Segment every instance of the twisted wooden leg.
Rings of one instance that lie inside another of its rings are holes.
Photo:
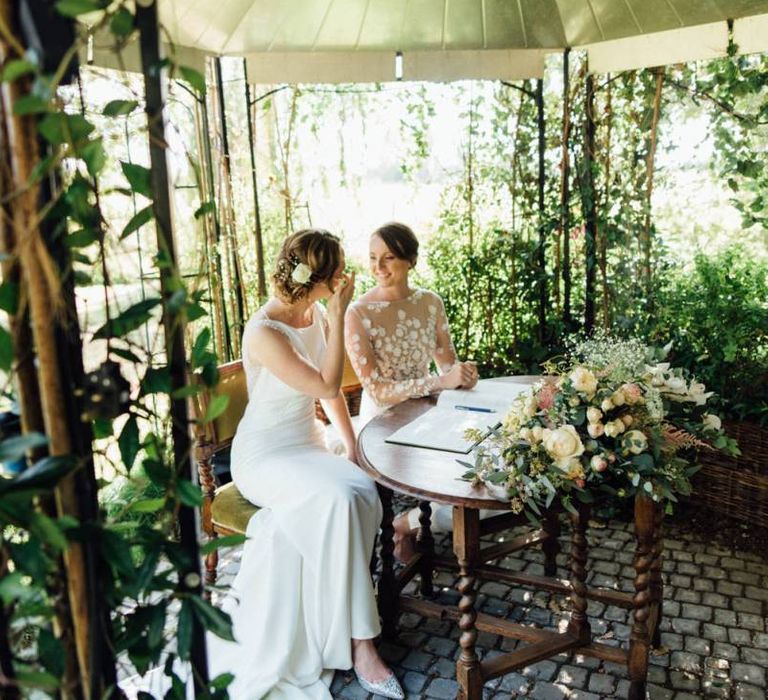
[[[382,567],[378,590],[378,608],[382,621],[382,635],[386,638],[392,639],[396,638],[397,592],[394,571],[394,543],[393,538],[394,532],[393,523],[394,515],[392,507],[392,491],[384,486],[377,484],[378,489],[383,508],[380,539],[380,555]]]
[[[459,697],[465,700],[480,700],[482,696],[482,668],[475,649],[477,634],[475,623],[477,616],[475,606],[477,581],[474,571],[479,559],[480,542],[479,521],[479,514],[477,510],[455,506],[453,510],[454,541],[454,551],[458,560],[460,575],[458,590],[461,596],[458,606],[460,615],[459,624],[461,631],[460,641],[461,653],[457,663],[457,680],[460,686]]]
[[[652,578],[651,569],[654,558],[655,541],[654,537],[655,505],[648,497],[640,495],[635,500],[635,521],[636,551],[634,561],[635,575],[635,594],[633,600],[633,622],[631,631],[628,664],[630,683],[628,700],[645,700],[646,682],[650,644],[649,621],[652,597],[651,582]]]
[[[587,589],[586,585],[587,569],[587,550],[586,529],[590,514],[590,507],[586,504],[576,504],[577,514],[571,515],[572,527],[572,537],[570,561],[571,579],[571,593],[572,611],[568,626],[568,632],[577,637],[583,644],[589,644],[591,640],[591,631],[587,616]]]
[[[561,550],[560,544],[558,539],[561,533],[560,521],[558,515],[552,512],[547,512],[544,517],[543,524],[543,529],[548,537],[542,544],[542,548],[545,557],[544,570],[546,576],[555,577],[557,572],[557,565],[556,558]]]
[[[433,596],[433,589],[432,578],[433,572],[434,540],[431,530],[431,506],[429,501],[419,501],[420,514],[419,519],[420,526],[417,538],[417,548],[421,556],[419,564],[420,580],[420,593],[424,596]]]
[[[661,622],[663,615],[663,583],[662,572],[664,543],[663,534],[663,519],[664,515],[663,506],[654,503],[653,540],[653,559],[651,565],[651,588],[652,600],[657,607],[654,627],[652,631],[652,647],[657,648],[661,647]]]

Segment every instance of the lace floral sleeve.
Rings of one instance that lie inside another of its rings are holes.
[[[458,360],[450,332],[450,328],[442,299],[435,294],[436,305],[438,310],[436,321],[436,346],[434,356],[434,361],[440,372],[445,373],[449,371]]]
[[[376,339],[372,339],[381,329],[373,327],[369,319],[363,317],[355,307],[350,307],[346,313],[345,338],[347,353],[364,389],[379,406],[393,405],[409,398],[425,396],[439,388],[439,378],[424,371],[419,376],[398,378],[395,370],[399,369],[407,371],[409,367],[409,360],[405,352],[401,354],[396,367],[390,367],[389,373],[382,368],[374,350]],[[391,343],[398,343],[397,338],[390,338]],[[425,349],[426,357],[430,355]]]

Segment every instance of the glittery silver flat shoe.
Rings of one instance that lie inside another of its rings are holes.
[[[358,682],[363,689],[368,692],[395,700],[404,700],[405,695],[401,686],[393,672],[385,680],[377,682],[369,682],[361,675],[356,670],[355,672]]]

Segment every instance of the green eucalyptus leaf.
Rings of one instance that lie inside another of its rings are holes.
[[[153,219],[154,215],[153,205],[149,205],[135,214],[130,220],[123,230],[120,236],[120,240],[124,239],[129,235],[134,232]]]
[[[113,16],[110,21],[110,30],[115,36],[124,37],[130,35],[134,28],[134,17],[129,10],[124,7],[120,7]]]
[[[60,679],[50,673],[41,671],[21,670],[16,670],[16,682],[22,688],[26,688],[46,691],[51,692],[59,688],[61,682]]]
[[[110,351],[119,358],[133,363],[140,363],[143,361],[135,353],[130,350],[122,348],[112,347],[111,346]]]
[[[221,415],[227,408],[229,401],[229,396],[225,394],[221,394],[213,397],[209,404],[204,418],[202,423],[207,423],[212,421]]]
[[[40,122],[38,128],[41,135],[52,145],[58,145],[66,143],[76,143],[88,137],[95,127],[79,114],[69,114],[61,112],[54,112],[46,115]]]
[[[204,76],[198,71],[192,68],[185,66],[180,66],[179,71],[182,78],[191,85],[192,88],[202,96],[206,95],[206,85]]]
[[[3,82],[11,82],[25,75],[36,72],[37,66],[32,62],[25,59],[17,59],[9,61],[4,67],[0,79]]]
[[[162,498],[143,499],[136,501],[129,505],[128,511],[135,513],[154,513],[164,508],[166,502],[166,498],[160,497]]]
[[[80,248],[89,246],[98,240],[98,234],[96,230],[92,229],[80,229],[69,234],[65,239],[65,244],[70,248]]]
[[[118,443],[122,460],[127,470],[131,469],[134,463],[140,447],[139,432],[137,420],[135,416],[131,415],[126,422],[122,430],[118,439]]]
[[[105,105],[102,112],[105,116],[111,116],[111,117],[130,114],[135,110],[138,105],[138,102],[134,100],[112,100]]]
[[[41,98],[36,95],[27,95],[20,98],[15,102],[13,110],[15,115],[22,116],[44,113],[48,111],[50,107],[49,101]]]
[[[203,328],[200,332],[194,342],[191,354],[192,367],[199,367],[203,362],[211,337],[211,332],[210,328]]]
[[[101,138],[97,138],[78,148],[78,153],[85,163],[89,174],[94,178],[98,176],[106,164],[107,160],[107,155]]]
[[[161,299],[157,298],[149,298],[141,301],[133,305],[105,324],[94,333],[94,339],[101,339],[110,336],[115,337],[122,337],[141,326],[151,318],[151,311],[161,303]]]
[[[216,538],[204,544],[201,548],[201,554],[206,555],[221,548],[238,546],[242,544],[247,540],[247,536],[243,534],[236,534]]]
[[[192,605],[195,615],[200,621],[205,629],[207,629],[221,638],[228,641],[235,641],[232,631],[232,624],[230,616],[222,611],[214,607],[206,601],[196,596],[190,596],[188,599]]]
[[[152,199],[153,197],[151,181],[151,171],[147,168],[137,164],[121,161],[121,168],[133,191]]]
[[[14,353],[12,337],[9,331],[4,326],[0,325],[0,370],[7,374],[10,373],[13,362]]]
[[[201,491],[199,487],[188,480],[182,479],[177,482],[176,490],[179,500],[185,505],[192,507],[198,507],[202,505],[203,499]]]

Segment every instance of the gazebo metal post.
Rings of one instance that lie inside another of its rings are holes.
[[[570,113],[570,48],[566,48],[563,57],[563,103],[562,126],[562,162],[561,215],[562,251],[563,309],[563,320],[566,330],[570,330],[572,324],[571,309],[571,280],[570,257],[570,156],[569,151],[571,126]]]
[[[243,69],[245,84],[246,113],[247,117],[249,149],[251,164],[251,170],[255,218],[255,237],[259,302],[265,300],[267,295],[266,288],[264,255],[258,190],[255,147],[255,131],[254,127],[255,117],[254,112],[256,108],[251,99],[247,68],[247,60],[243,58]]]
[[[594,83],[594,76],[587,70],[585,81],[586,85],[585,104],[585,135],[584,158],[586,195],[583,199],[586,205],[585,220],[585,300],[584,331],[589,332],[594,328],[595,314],[596,232],[597,222],[594,163],[595,152]]]
[[[156,224],[158,254],[165,257],[167,264],[159,266],[163,305],[163,321],[167,359],[171,378],[171,408],[174,467],[188,480],[195,482],[195,470],[192,462],[187,401],[183,398],[173,397],[173,393],[186,385],[186,365],[184,345],[184,322],[180,316],[172,316],[167,307],[179,273],[171,220],[171,198],[166,151],[164,104],[165,100],[164,87],[165,72],[160,69],[161,60],[156,1],[146,5],[137,3],[136,22],[140,36],[140,45],[148,127],[154,212]],[[179,587],[197,596],[202,595],[202,579],[200,573],[200,557],[197,539],[198,529],[195,508],[181,504],[179,510],[179,521],[181,544],[188,557],[187,569],[180,572]],[[208,667],[204,629],[195,617],[191,637],[191,659],[196,697],[202,696],[208,680]]]
[[[231,266],[231,281],[235,297],[236,310],[235,330],[238,335],[232,344],[234,348],[239,349],[239,338],[244,326],[245,306],[242,285],[242,279],[236,242],[231,166],[231,158],[229,145],[228,130],[221,63],[221,56],[214,59],[221,134],[222,160],[224,173],[223,184],[227,194],[225,203],[227,208],[226,219],[225,248],[228,260]]]
[[[536,79],[535,99],[537,110],[538,154],[538,223],[539,234],[537,260],[539,269],[538,322],[538,330],[539,342],[543,343],[547,335],[547,291],[546,268],[546,232],[547,226],[545,208],[545,150],[546,146],[544,102],[543,95],[543,79]]]

